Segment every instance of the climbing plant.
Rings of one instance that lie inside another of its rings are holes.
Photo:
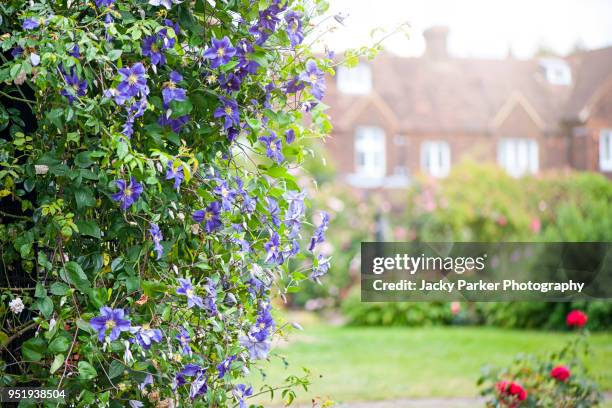
[[[315,56],[308,40],[317,26],[311,22],[328,8],[325,1],[277,0],[92,0],[8,0],[1,3],[0,115],[4,138],[0,139],[0,196],[3,204],[0,237],[3,271],[28,275],[37,283],[30,288],[16,286],[10,278],[1,290],[0,343],[4,349],[0,381],[3,386],[26,384],[65,389],[69,402],[77,406],[248,406],[248,398],[258,393],[242,380],[254,363],[268,356],[272,337],[287,328],[273,318],[272,297],[295,291],[302,280],[319,280],[329,267],[329,258],[320,255],[316,246],[324,241],[329,218],[325,211],[306,221],[306,192],[296,176],[303,161],[311,152],[306,141],[326,136],[331,126],[324,112],[325,73],[333,73],[332,54]],[[305,268],[288,270],[287,259],[310,260]],[[306,385],[305,378],[291,377],[285,386]],[[346,54],[352,64],[366,49]],[[36,123],[23,123],[28,112]],[[283,394],[291,401],[294,391]]]

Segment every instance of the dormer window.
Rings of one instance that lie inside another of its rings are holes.
[[[371,91],[372,85],[372,77],[370,65],[363,63],[359,63],[356,67],[350,68],[342,66],[337,68],[337,85],[340,92],[347,94],[367,94]]]
[[[571,84],[572,80],[572,74],[571,69],[568,63],[562,59],[552,58],[545,58],[540,60],[540,65],[548,82],[554,85],[561,85],[566,86]]]

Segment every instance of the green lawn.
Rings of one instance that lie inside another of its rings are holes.
[[[291,343],[275,347],[275,353],[285,356],[290,364],[287,369],[278,357],[262,366],[268,373],[268,384],[280,384],[288,374],[301,374],[301,367],[308,367],[313,372],[313,384],[309,393],[299,392],[299,400],[306,401],[315,396],[328,397],[336,401],[380,400],[410,397],[445,397],[477,395],[476,381],[482,366],[488,363],[500,365],[509,363],[515,355],[521,352],[545,353],[549,350],[559,348],[572,334],[565,333],[505,330],[479,327],[470,328],[452,327],[428,328],[371,328],[335,327],[316,324],[308,326],[303,332],[293,333]],[[591,335],[593,355],[589,363],[592,371],[598,378],[603,390],[612,391],[612,333]],[[254,385],[260,384],[260,376],[256,370],[252,373]]]

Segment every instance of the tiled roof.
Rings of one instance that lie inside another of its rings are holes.
[[[568,58],[572,68],[574,79],[573,85],[554,85],[547,81],[538,59],[518,60],[514,59],[496,60],[445,58],[406,58],[383,54],[371,62],[373,78],[373,90],[371,95],[356,96],[338,93],[332,78],[326,103],[331,105],[331,114],[336,126],[343,116],[353,109],[364,105],[363,98],[375,98],[384,102],[393,113],[400,131],[447,132],[457,131],[482,133],[491,131],[494,127],[494,119],[509,100],[516,97],[527,102],[541,120],[545,130],[554,130],[563,119],[581,110],[598,88],[612,72],[612,47],[578,54]]]

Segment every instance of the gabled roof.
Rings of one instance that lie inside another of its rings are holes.
[[[612,47],[605,48],[577,53],[567,58],[570,64],[574,73],[574,85],[564,112],[564,119],[571,121],[585,121],[589,113],[588,110],[597,97],[598,91],[604,84],[612,79]]]
[[[498,60],[443,58],[404,58],[383,53],[371,62],[373,78],[372,95],[348,95],[338,92],[335,86],[335,80],[331,79],[327,104],[331,106],[330,112],[335,125],[345,126],[341,118],[355,107],[363,106],[363,98],[381,98],[393,112],[398,121],[398,131],[409,132],[442,132],[485,133],[494,131],[496,119],[509,104],[519,103],[529,111],[531,117],[543,131],[556,129],[561,123],[574,87],[552,84],[547,81],[538,60],[518,60],[512,59]],[[603,69],[610,72],[610,63]]]

